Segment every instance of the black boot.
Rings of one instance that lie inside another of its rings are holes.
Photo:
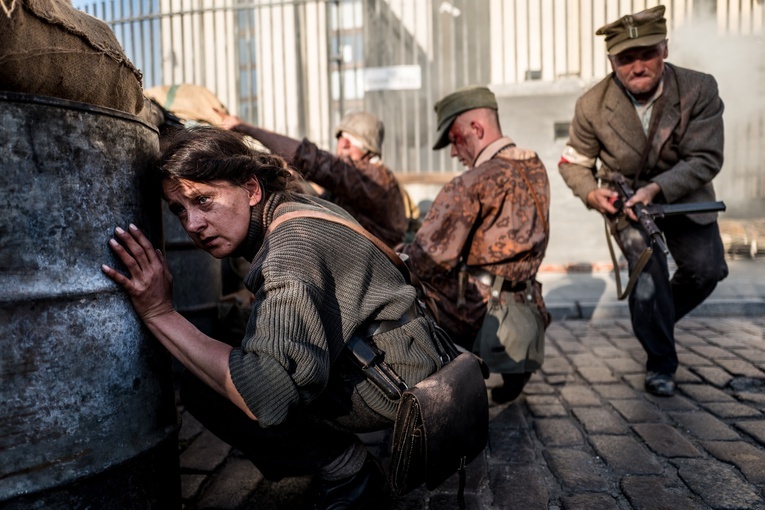
[[[526,384],[529,380],[532,374],[530,371],[525,373],[502,374],[503,382],[504,382],[503,386],[492,388],[491,395],[495,403],[505,403],[515,400],[521,393]]]
[[[368,454],[365,462],[361,469],[356,474],[344,479],[333,481],[322,481],[316,503],[312,510],[350,510],[361,509],[378,499],[383,492],[386,481],[386,476],[378,460],[373,455]]]
[[[648,371],[645,378],[645,389],[650,393],[657,396],[666,397],[673,396],[676,390],[676,385],[673,374],[660,373]]]

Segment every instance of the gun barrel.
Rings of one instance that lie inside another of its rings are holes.
[[[664,241],[661,231],[652,220],[656,217],[662,217],[653,210],[657,207],[652,205],[648,206],[641,204],[636,204],[631,207],[643,228],[643,229],[650,239],[652,243],[658,247],[664,255],[669,255],[669,249]],[[619,195],[619,200],[623,203],[630,199],[635,193],[627,182],[623,175],[615,171],[612,176],[612,181]],[[677,214],[685,214],[683,213],[674,213]]]
[[[689,203],[685,204],[670,204],[666,205],[658,204],[652,204],[647,207],[648,212],[655,218],[659,218],[667,216],[712,212],[722,212],[726,210],[726,206],[724,202],[720,201],[714,202]]]

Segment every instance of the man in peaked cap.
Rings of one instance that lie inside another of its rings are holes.
[[[323,190],[320,196],[337,204],[349,212],[362,226],[391,247],[403,241],[409,224],[404,206],[404,192],[393,173],[381,160],[384,126],[381,120],[369,112],[355,111],[345,115],[335,130],[337,141],[335,154],[321,150],[308,139],[298,140],[254,126],[230,115],[223,122],[224,127],[248,134],[263,144],[270,150],[286,159],[304,178],[321,186]]]
[[[560,173],[567,184],[587,207],[603,214],[636,279],[628,299],[634,332],[647,354],[645,387],[648,392],[660,396],[672,396],[675,391],[674,375],[678,367],[674,335],[674,324],[707,298],[728,272],[715,213],[699,213],[656,220],[677,267],[671,279],[667,258],[656,249],[638,276],[633,271],[649,243],[630,207],[638,203],[688,203],[714,201],[715,193],[712,182],[723,164],[723,106],[715,79],[709,75],[668,64],[667,27],[662,5],[631,15],[627,15],[600,28],[595,34],[605,36],[606,48],[613,72],[578,99],[568,141],[559,164]],[[616,210],[613,202],[617,195],[609,183],[613,172],[621,172],[636,192],[625,204],[625,213]]]
[[[543,330],[550,322],[542,297],[541,287],[535,278],[547,247],[550,191],[545,167],[533,151],[520,148],[501,132],[496,97],[487,87],[469,86],[447,95],[435,104],[438,131],[433,149],[438,150],[451,144],[451,156],[459,159],[468,170],[450,181],[438,194],[412,242],[402,247],[412,271],[423,281],[426,291],[438,307],[438,323],[464,348],[471,349],[483,322],[493,283],[500,277],[504,278],[500,294],[502,300],[529,303]],[[531,376],[531,371],[503,374],[504,386],[492,389],[492,397],[498,403],[515,399]]]

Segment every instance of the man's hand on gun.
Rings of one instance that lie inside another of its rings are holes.
[[[639,188],[637,192],[633,191],[623,175],[615,172],[612,175],[612,183],[615,187],[617,192],[617,198],[614,204],[615,209],[625,213],[632,221],[636,221],[650,238],[653,244],[657,246],[665,255],[669,255],[669,250],[664,241],[663,234],[654,222],[654,216],[646,207],[656,195],[660,189],[657,185],[651,183],[643,187]]]
[[[596,188],[587,195],[587,202],[589,207],[603,214],[609,214],[613,215],[619,212],[614,204],[618,198],[618,192],[605,188]]]
[[[590,192],[587,197],[587,201],[590,207],[603,214],[608,214],[613,215],[623,212],[633,221],[638,221],[638,218],[632,208],[636,204],[649,205],[660,191],[660,187],[654,183],[651,183],[638,189],[629,199],[625,201],[618,192],[605,188],[598,188]]]
[[[669,251],[664,241],[662,233],[656,225],[654,219],[667,216],[709,212],[716,212],[725,211],[726,207],[723,201],[681,204],[652,204],[653,200],[660,191],[660,187],[654,183],[650,183],[633,191],[624,176],[614,171],[611,181],[616,189],[613,193],[617,197],[610,202],[615,213],[623,212],[633,221],[637,222],[652,241],[664,254],[668,255]]]
[[[630,219],[634,221],[639,221],[633,209],[634,204],[640,204],[647,206],[651,204],[654,198],[658,195],[661,190],[660,186],[655,183],[649,183],[647,185],[637,189],[632,196],[624,203],[623,208]]]

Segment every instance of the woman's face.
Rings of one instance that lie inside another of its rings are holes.
[[[170,209],[179,219],[183,227],[195,244],[217,258],[222,258],[229,255],[245,240],[248,233],[250,220],[250,207],[260,202],[263,193],[256,179],[251,178],[248,182],[241,186],[220,180],[209,183],[201,183],[183,179],[179,180],[163,180],[162,187]]]

